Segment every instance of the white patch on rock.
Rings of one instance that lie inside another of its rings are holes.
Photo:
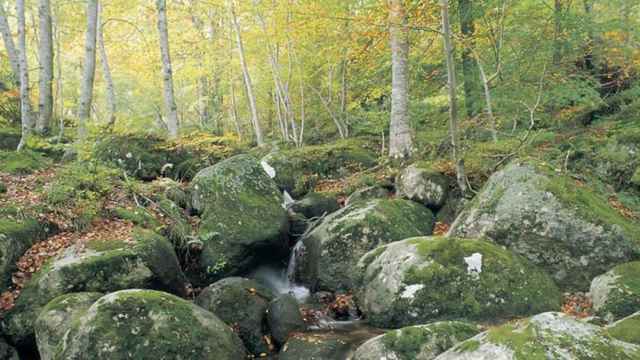
[[[276,170],[271,166],[264,160],[261,160],[260,164],[269,177],[273,179],[274,178],[276,177]]]
[[[482,254],[480,253],[474,253],[470,256],[464,258],[464,260],[467,265],[467,270],[468,274],[473,275],[471,276],[479,277],[479,275],[482,271]]]
[[[414,299],[417,292],[425,287],[425,285],[421,284],[413,284],[415,285],[410,285],[406,286],[404,290],[400,296],[402,298],[410,299]]]

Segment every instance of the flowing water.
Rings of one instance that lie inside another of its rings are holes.
[[[249,277],[254,279],[264,286],[270,289],[277,294],[291,294],[297,299],[299,303],[303,303],[310,297],[310,290],[303,286],[294,284],[289,278],[287,274],[287,270],[283,268],[279,268],[273,265],[263,265],[250,274]]]

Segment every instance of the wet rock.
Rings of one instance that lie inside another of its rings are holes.
[[[300,312],[298,301],[292,295],[284,294],[273,300],[269,305],[267,316],[268,325],[272,336],[276,343],[281,345],[285,343],[291,333],[304,331],[307,328]]]

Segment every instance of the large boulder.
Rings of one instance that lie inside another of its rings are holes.
[[[403,170],[398,177],[396,184],[398,196],[421,203],[426,206],[436,209],[441,208],[447,198],[449,188],[449,181],[447,177],[439,173],[425,169],[415,165],[411,165]]]
[[[635,344],[640,346],[640,311],[639,311],[620,320],[608,326],[607,327],[608,333],[613,337],[619,340],[626,342]]]
[[[392,331],[369,340],[359,347],[354,354],[353,360],[378,360],[383,359],[406,360],[433,360],[437,356],[460,342],[470,338],[479,333],[478,326],[467,323],[455,321],[445,321],[428,324],[412,326]]]
[[[236,330],[250,353],[256,355],[269,352],[269,344],[265,342],[263,325],[266,321],[266,312],[270,302],[274,296],[271,291],[253,280],[237,277],[229,277],[221,280],[205,288],[195,300],[196,304],[216,315],[223,321]]]
[[[626,218],[610,206],[607,199],[570,178],[553,173],[542,166],[529,163],[513,162],[490,178],[483,189],[452,225],[450,235],[473,238],[484,236],[509,248],[550,272],[556,281],[564,287],[575,289],[587,289],[592,278],[606,271],[616,264],[625,262],[640,254],[640,225]]]
[[[15,344],[33,343],[34,323],[40,311],[49,301],[61,295],[77,292],[101,292],[105,293],[122,289],[143,288],[159,289],[181,294],[185,293],[185,280],[172,246],[165,238],[151,232],[139,230],[134,233],[135,242],[130,244],[122,241],[94,241],[87,243],[85,247],[72,246],[58,256],[52,259],[27,282],[14,307],[4,316],[1,324],[4,332]]]
[[[304,320],[300,311],[298,302],[294,296],[289,294],[284,294],[271,301],[268,308],[267,315],[267,320],[272,337],[276,343],[281,345],[285,343],[291,333],[304,331],[306,327]]]
[[[15,270],[17,261],[32,245],[46,237],[53,229],[51,225],[44,224],[32,219],[16,220],[11,219],[0,211],[0,243],[0,292],[3,292],[10,285],[11,275]]]
[[[56,348],[65,334],[70,328],[72,323],[84,315],[91,305],[104,295],[100,293],[84,292],[63,295],[54,299],[45,306],[38,316],[34,325],[38,350],[41,360],[52,360],[55,354]]]
[[[595,278],[591,283],[590,294],[592,299],[593,307],[597,314],[609,320],[616,320],[631,314],[640,310],[640,261],[623,264],[615,267],[606,273]]]
[[[397,199],[387,200],[375,200],[356,202],[328,216],[315,228],[304,237],[301,244],[295,248],[295,275],[296,279],[317,289],[331,291],[352,289],[357,272],[356,266],[359,258],[367,252],[381,245],[411,237],[431,234],[433,223],[433,215],[426,207],[410,201]]]
[[[613,339],[605,329],[576,320],[569,316],[559,313],[543,313],[528,319],[510,323],[489,330],[463,342],[437,357],[436,360],[519,360],[542,359],[595,360],[607,360],[612,359],[625,360],[640,359],[640,346],[638,346]]]
[[[320,217],[326,214],[332,213],[340,208],[336,194],[326,193],[311,192],[302,199],[292,204],[291,208],[294,212],[302,214],[307,218],[313,218]]]
[[[264,257],[264,251],[273,253],[286,248],[286,242],[281,239],[282,234],[286,234],[287,214],[283,206],[283,197],[276,185],[256,159],[247,155],[238,155],[200,171],[195,177],[192,183],[192,206],[201,216],[199,232],[204,245],[199,261],[199,272],[193,280],[200,284],[208,284],[223,277],[249,269],[259,258]]]
[[[166,293],[150,290],[123,290],[106,295],[93,304],[71,327],[58,346],[54,359],[59,360],[85,359],[89,357],[96,360],[105,359],[113,360],[124,359],[191,359],[232,360],[245,359],[246,353],[241,341],[227,325],[211,313],[187,301]]]
[[[371,323],[381,327],[392,328],[424,323],[441,319],[461,318],[485,320],[531,314],[560,308],[561,294],[550,277],[523,258],[485,240],[477,240],[437,237],[422,237],[409,239],[380,247],[363,256],[358,264],[363,275],[361,293],[358,297],[362,309]]]

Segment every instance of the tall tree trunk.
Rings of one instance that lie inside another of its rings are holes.
[[[108,110],[108,119],[107,128],[111,129],[115,125],[116,119],[116,113],[117,107],[115,89],[107,54],[104,39],[104,24],[100,22],[98,32],[98,38],[97,38],[100,60],[102,66],[104,81],[105,79]],[[102,13],[102,9],[100,9],[100,13]]]
[[[469,117],[474,117],[479,113],[481,108],[480,104],[481,95],[482,91],[479,83],[478,66],[475,58],[473,54],[475,47],[475,43],[474,36],[475,32],[474,15],[472,0],[458,0],[459,10],[459,18],[460,26],[463,37],[462,62],[464,86],[465,102],[466,112]]]
[[[64,98],[62,70],[61,35],[62,37],[59,21],[60,8],[58,3],[56,3],[54,13],[55,17],[53,21],[55,25],[55,38],[56,48],[55,52],[58,54],[55,58],[56,62],[56,96],[55,98],[58,104],[57,108],[59,126],[58,133],[58,141],[62,140],[64,133]]]
[[[87,29],[85,41],[85,55],[81,88],[79,114],[78,140],[82,142],[86,140],[87,136],[87,123],[91,115],[91,109],[93,94],[93,89],[95,77],[96,57],[97,26],[98,18],[98,0],[88,0],[87,9]]]
[[[252,82],[245,56],[240,26],[235,10],[234,0],[231,0],[230,5],[230,9],[232,21],[236,36],[236,40],[246,89],[251,113],[251,119],[255,134],[258,146],[262,146],[264,143],[262,132],[260,125],[257,105]]]
[[[593,6],[594,0],[584,0],[583,2],[587,27],[587,39],[585,52],[584,57],[585,68],[590,71],[593,71],[595,68],[594,51],[595,41],[595,36],[593,28]]]
[[[39,114],[36,126],[37,131],[42,134],[49,133],[51,121],[53,114],[53,42],[50,0],[39,0],[40,39],[39,44],[39,59],[40,63],[39,82]]]
[[[235,93],[235,88],[233,79],[232,78],[230,82],[231,102],[231,107],[230,109],[231,115],[239,140],[242,140],[242,133],[239,119],[237,109],[237,105]]]
[[[169,45],[168,28],[166,9],[166,0],[156,0],[156,5],[158,16],[157,24],[160,40],[161,59],[162,63],[164,88],[164,100],[167,113],[167,125],[169,137],[173,139],[178,138],[179,128],[178,113],[175,99],[173,81],[173,76]]]
[[[454,51],[451,34],[451,29],[449,19],[448,0],[440,0],[441,6],[442,26],[442,30],[444,41],[444,48],[446,55],[446,59],[448,78],[449,112],[450,117],[449,126],[452,149],[452,156],[456,169],[457,182],[463,195],[467,190],[463,159],[460,155],[460,150],[459,141],[457,133],[457,127],[458,117],[456,91],[456,77],[454,57]]]
[[[5,0],[0,0],[0,30],[8,57],[11,68],[13,73],[14,79],[13,79],[16,84],[19,82],[20,76],[18,53],[16,49],[9,25],[7,18],[6,10],[5,5]]]
[[[25,23],[25,0],[16,0],[16,6],[18,21],[18,55],[19,63],[20,85],[21,113],[21,121],[22,135],[17,150],[19,151],[23,149],[29,136],[32,127],[31,116],[31,110],[29,94],[29,84],[28,71]]]
[[[392,57],[392,88],[389,155],[393,158],[404,158],[410,156],[412,149],[412,141],[408,110],[408,55],[409,51],[408,28],[408,20],[405,11],[404,4],[404,0],[389,0],[389,11],[390,33]]]

